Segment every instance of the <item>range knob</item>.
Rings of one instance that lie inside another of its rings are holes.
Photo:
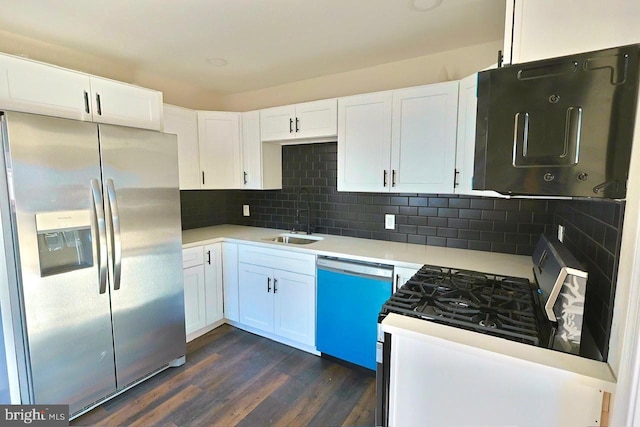
[[[546,182],[550,182],[554,180],[555,179],[555,175],[552,173],[548,172],[544,174],[543,178]]]
[[[588,174],[586,172],[582,172],[577,175],[577,180],[582,181],[584,181],[583,182],[588,180]]]

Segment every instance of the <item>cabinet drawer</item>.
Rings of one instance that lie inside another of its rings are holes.
[[[203,247],[199,246],[200,247],[195,247],[191,248],[183,249],[182,253],[183,259],[183,269],[188,268],[193,266],[202,265],[204,262],[203,251]]]
[[[239,262],[244,263],[263,266],[303,274],[315,276],[315,256],[292,251],[281,250],[251,246],[239,245]]]

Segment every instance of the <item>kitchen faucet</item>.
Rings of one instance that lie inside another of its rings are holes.
[[[295,224],[293,229],[294,233],[296,230],[296,226],[300,225],[300,211],[306,211],[306,234],[312,234],[311,227],[311,220],[310,197],[310,193],[306,187],[301,187],[298,192],[298,195],[296,203],[296,209]],[[307,195],[307,209],[300,209],[301,196],[304,191]]]

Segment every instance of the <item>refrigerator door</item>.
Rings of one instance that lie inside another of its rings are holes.
[[[178,181],[177,146],[176,136],[143,130],[105,125],[99,125],[100,147],[103,169],[104,194],[110,252],[109,259],[109,270],[112,306],[117,385],[120,389],[184,355],[186,351],[181,245],[181,226]]]
[[[109,295],[106,278],[104,218],[100,190],[100,166],[97,125],[89,123],[20,113],[6,112],[2,119],[2,135],[9,196],[12,213],[13,238],[17,256],[16,264],[18,284],[22,298],[32,388],[31,399],[36,403],[47,404],[68,403],[72,414],[116,390]]]

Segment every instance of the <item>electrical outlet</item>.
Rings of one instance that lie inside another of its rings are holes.
[[[563,242],[564,234],[564,226],[562,225],[558,225],[558,231],[557,236],[559,241],[562,242]]]
[[[250,216],[250,212],[249,205],[243,205],[243,216],[248,217]]]
[[[391,214],[385,214],[385,229],[395,229],[395,215]]]

